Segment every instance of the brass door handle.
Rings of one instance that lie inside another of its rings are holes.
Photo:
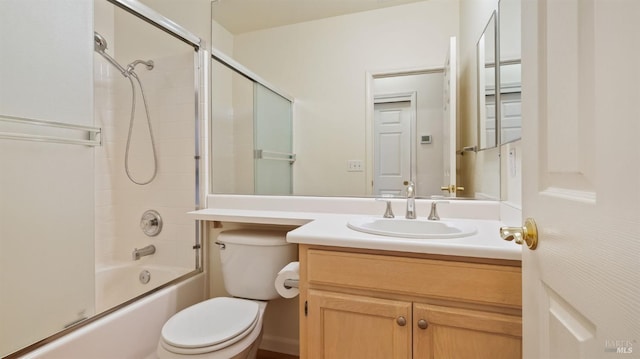
[[[531,218],[527,218],[525,222],[523,227],[500,227],[500,236],[505,240],[509,241],[514,240],[518,244],[526,243],[527,247],[532,250],[536,249],[538,242],[538,236],[537,227],[535,221]]]
[[[443,191],[447,191],[450,193],[455,193],[459,191],[464,191],[465,188],[462,186],[451,185],[449,186],[442,186],[441,189]]]

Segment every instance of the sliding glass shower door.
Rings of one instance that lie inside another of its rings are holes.
[[[297,158],[293,152],[293,108],[293,100],[280,94],[267,85],[263,84],[262,80],[231,59],[219,54],[213,55],[211,65],[212,90],[211,95],[211,131],[212,185],[213,193],[228,194],[288,195],[293,193],[293,166]]]
[[[292,115],[291,102],[258,83],[254,87],[255,91],[254,98],[254,144],[255,148],[254,165],[254,178],[255,194],[284,195],[292,194],[292,166],[295,161],[292,148]]]
[[[94,314],[94,146],[99,144],[100,129],[93,128],[93,54],[89,51],[93,46],[92,2],[64,1],[60,2],[5,0],[0,2],[0,358],[76,323]]]

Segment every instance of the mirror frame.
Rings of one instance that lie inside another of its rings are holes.
[[[477,90],[476,94],[477,106],[477,151],[480,151],[498,147],[500,143],[499,118],[500,113],[498,104],[499,96],[497,89],[500,82],[498,67],[496,65],[499,54],[498,33],[498,18],[497,11],[493,10],[476,45],[477,69]],[[492,64],[486,62],[486,56],[485,47],[487,31],[492,27],[493,29],[493,39],[494,45],[493,56],[494,60],[493,64],[495,95],[496,106],[495,107],[495,140],[490,145],[482,146],[483,141],[481,139],[483,135],[482,124],[485,120],[482,115],[486,113],[484,97],[485,91],[483,77],[486,71],[487,66]]]

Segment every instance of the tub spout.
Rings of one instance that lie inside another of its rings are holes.
[[[132,254],[133,260],[139,260],[141,257],[154,254],[156,251],[156,249],[154,245],[149,245],[145,247],[140,249],[135,248]]]

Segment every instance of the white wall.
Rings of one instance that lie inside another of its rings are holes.
[[[443,66],[450,37],[458,33],[458,2],[454,0],[433,0],[280,27],[238,35],[234,40],[234,58],[271,83],[295,97],[294,120],[294,151],[298,155],[294,170],[294,194],[306,195],[362,196],[366,194],[365,172],[347,172],[347,160],[365,159],[367,140],[365,136],[365,76],[367,71],[377,71],[413,68],[430,68]]]

